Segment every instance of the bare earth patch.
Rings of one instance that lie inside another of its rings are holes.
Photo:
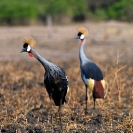
[[[124,132],[129,133],[133,131],[133,108],[132,110],[133,102],[133,79],[132,75],[133,71],[133,56],[132,52],[133,46],[132,47],[133,39],[132,41],[133,31],[133,25],[131,24],[113,22],[89,23],[67,26],[54,26],[51,31],[48,27],[41,26],[31,27],[1,27],[0,34],[0,86],[0,129],[2,133],[50,133],[51,129],[49,105],[49,98],[44,86],[43,83],[44,70],[40,63],[35,59],[28,56],[27,53],[20,54],[19,52],[22,47],[22,40],[25,35],[32,35],[37,41],[36,51],[45,58],[54,63],[64,68],[68,76],[70,90],[67,97],[68,101],[64,106],[62,115],[64,132],[71,133],[96,133],[94,132],[103,133],[103,132],[116,133]],[[88,27],[90,31],[90,36],[85,46],[85,52],[88,58],[89,58],[99,65],[103,72],[108,83],[108,88],[107,95],[104,100],[96,100],[96,109],[93,109],[92,91],[90,92],[91,100],[89,103],[89,113],[86,117],[84,113],[85,105],[85,87],[80,76],[80,70],[78,56],[79,42],[74,39],[76,35],[76,28],[80,25],[84,25]],[[54,131],[56,133],[60,133],[60,125],[58,113],[57,114],[58,109],[53,103]]]

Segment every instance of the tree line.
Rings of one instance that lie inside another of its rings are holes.
[[[46,20],[48,16],[52,17],[53,22],[58,23],[65,23],[65,21],[71,22],[75,22],[87,20],[87,19],[92,20],[110,20],[112,19],[122,21],[133,21],[133,0],[82,0],[68,0],[70,1],[62,0],[14,0],[10,1],[8,0],[4,0],[0,2],[0,23],[3,24],[10,24],[8,25],[17,24],[29,24],[30,22],[39,21],[46,24]]]

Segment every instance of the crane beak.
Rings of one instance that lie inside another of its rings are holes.
[[[27,52],[26,48],[23,48],[20,52],[20,53],[25,52]]]
[[[78,36],[76,37],[74,38],[76,39],[80,39],[80,37]]]

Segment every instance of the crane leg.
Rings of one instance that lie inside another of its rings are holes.
[[[94,108],[95,110],[95,105],[96,99],[94,97]]]
[[[88,88],[86,84],[86,98],[85,96],[86,104],[85,113],[87,116],[88,110]]]
[[[51,119],[51,129],[53,133],[53,121],[52,108],[52,99],[50,97],[50,107]]]
[[[59,116],[61,129],[61,133],[63,132],[62,120],[61,115],[61,109],[62,103],[62,99],[60,100],[59,111]]]

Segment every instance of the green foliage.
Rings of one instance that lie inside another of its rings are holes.
[[[10,1],[8,0],[4,0],[0,2],[0,18],[24,18],[29,17],[33,18],[31,17],[36,17],[37,13],[36,2],[36,0],[32,1],[33,0],[14,0]]]
[[[108,17],[111,18],[120,19],[121,17],[124,13],[125,7],[126,7],[128,2],[125,0],[121,0],[115,3],[110,7],[108,9]]]
[[[61,18],[65,16],[65,17],[74,18],[79,16],[83,16],[93,19],[101,20],[105,19],[107,20],[112,19],[128,21],[133,21],[133,0],[68,0],[70,1],[64,0],[14,0],[10,1],[8,0],[4,0],[0,2],[0,21],[3,20],[7,21],[16,19],[21,21],[23,19],[32,19],[30,18],[37,19],[46,19],[47,16],[50,15],[55,18]]]
[[[118,20],[131,21],[133,20],[133,0],[106,0],[107,1],[103,0],[98,1],[96,0],[92,0],[94,1],[88,0],[88,3],[90,11],[93,15],[93,18],[104,19],[114,19]]]
[[[85,1],[81,0],[68,0],[70,1],[62,0],[48,0],[50,1],[45,0],[41,0],[37,3],[39,4],[38,9],[39,7],[38,11],[39,9],[39,14],[44,15],[42,16],[47,16],[49,14],[53,16],[60,15],[67,15],[71,17],[75,16],[76,15],[86,14],[84,13],[87,12],[87,6]]]
[[[100,20],[98,19],[102,20],[107,19],[107,15],[105,10],[99,9],[97,9],[94,16],[92,17],[96,19],[94,20]]]
[[[119,20],[127,20],[128,21],[133,19],[132,14],[133,16],[133,11],[132,13],[133,9],[133,0],[128,0],[130,1],[124,0],[119,0],[119,1],[115,3],[110,7],[109,6],[108,13],[108,18],[111,18]]]

